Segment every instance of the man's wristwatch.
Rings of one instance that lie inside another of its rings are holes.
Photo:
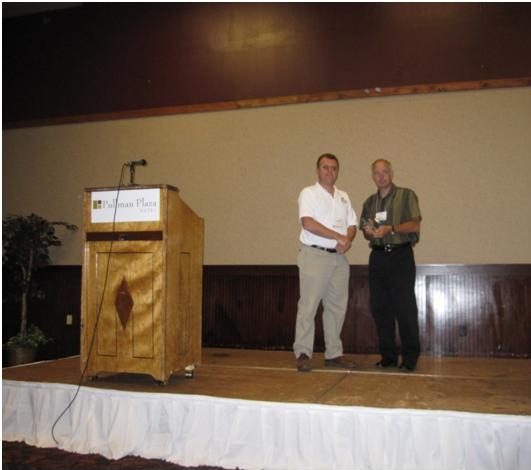
[[[391,227],[391,235],[394,235],[395,233],[395,227],[393,224]]]

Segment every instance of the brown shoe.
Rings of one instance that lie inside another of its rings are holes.
[[[300,372],[308,372],[312,370],[309,356],[304,353],[302,353],[297,359],[296,364],[297,370]]]
[[[355,368],[355,364],[347,359],[345,356],[338,356],[338,357],[331,359],[326,359],[325,362],[325,366],[331,367],[335,367],[347,369],[351,369]]]

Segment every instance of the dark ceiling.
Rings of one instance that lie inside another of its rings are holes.
[[[33,14],[53,11],[70,8],[79,7],[83,3],[65,2],[2,2],[2,18],[9,18]]]
[[[16,126],[53,120],[103,118],[108,115],[147,111],[153,115],[168,109],[278,99],[292,96],[296,99],[332,92],[337,96],[352,90],[399,89],[448,84],[475,82],[481,88],[490,80],[529,79],[531,74],[531,3],[525,3],[216,3],[158,2],[122,3],[42,3],[24,4],[3,2],[3,125]]]

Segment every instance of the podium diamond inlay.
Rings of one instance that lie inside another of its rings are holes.
[[[125,329],[131,313],[134,303],[134,301],[129,291],[129,288],[126,280],[124,275],[121,283],[116,295],[115,304],[116,309],[123,329]]]

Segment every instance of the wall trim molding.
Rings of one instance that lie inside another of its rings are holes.
[[[3,122],[3,129],[13,129],[107,121],[113,120],[145,118],[195,113],[223,111],[285,105],[368,98],[398,96],[405,95],[465,91],[506,88],[525,87],[531,86],[531,76],[526,77],[439,83],[358,89],[283,96],[198,104],[172,106],[80,115],[10,122]]]

